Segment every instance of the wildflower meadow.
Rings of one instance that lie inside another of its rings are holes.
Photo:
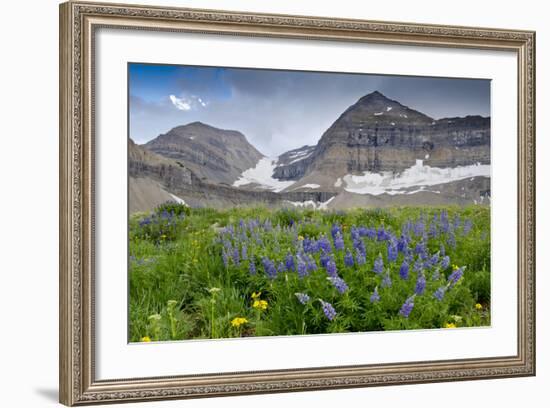
[[[433,208],[429,207],[327,211],[300,209],[235,208],[226,210],[206,208],[190,208],[182,204],[166,203],[150,213],[131,216],[129,234],[130,342],[241,337],[422,329],[450,329],[490,325],[491,276],[490,251],[490,208],[481,206]]]

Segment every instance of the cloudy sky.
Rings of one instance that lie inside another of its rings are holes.
[[[323,133],[338,117],[346,109],[361,97],[376,90],[390,98],[437,119],[445,117],[472,115],[490,116],[490,80],[481,80],[414,77],[249,69],[141,64],[129,64],[129,93],[130,137],[138,143],[144,143],[177,126],[200,120],[218,128],[240,130],[254,146],[267,156],[276,156],[288,150],[308,144],[315,145]]]

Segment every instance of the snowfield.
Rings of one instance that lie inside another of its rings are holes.
[[[330,203],[336,197],[331,197],[331,198],[324,202],[316,202],[312,200],[309,200],[301,202],[290,201],[286,200],[285,202],[290,204],[296,207],[307,208],[315,209],[320,210],[327,210]]]
[[[316,189],[322,187],[318,184],[311,183],[307,184],[306,184],[299,187],[297,188],[303,188]]]
[[[359,194],[368,194],[375,195],[388,194],[392,195],[399,194],[411,194],[410,188],[421,188],[413,192],[422,191],[423,187],[446,183],[479,176],[490,177],[491,173],[491,166],[478,164],[451,168],[440,168],[423,165],[423,160],[416,160],[416,164],[397,175],[391,172],[376,173],[366,172],[362,175],[347,175],[343,177],[345,184],[344,189],[349,192]]]
[[[272,177],[275,167],[277,166],[278,158],[263,158],[258,161],[255,167],[246,170],[241,174],[240,178],[233,183],[234,188],[251,184],[255,184],[264,189],[270,190],[275,192],[279,192],[292,185],[296,182],[294,181],[281,181]]]

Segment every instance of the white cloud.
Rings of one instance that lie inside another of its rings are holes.
[[[187,111],[191,110],[191,103],[192,102],[187,99],[183,98],[179,98],[174,95],[169,95],[170,99],[172,103],[176,108],[180,110]]]
[[[177,97],[174,95],[170,95],[169,97],[172,103],[176,108],[180,110],[187,111],[194,110],[198,108],[203,107],[203,108],[207,106],[207,102],[200,97],[193,95],[189,97]]]

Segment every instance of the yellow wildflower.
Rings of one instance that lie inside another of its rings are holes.
[[[475,305],[475,309],[480,310],[483,308],[481,304],[480,303],[476,303]]]
[[[453,269],[454,270],[460,269],[459,268],[459,266],[454,264],[452,265]]]
[[[259,298],[261,294],[261,292],[253,292],[251,296],[252,299],[255,300]]]
[[[456,328],[456,325],[453,323],[446,323],[445,326],[445,328]]]
[[[140,341],[143,342],[151,342],[151,338],[149,336],[145,336],[143,337],[142,337]]]
[[[264,300],[259,300],[255,299],[253,303],[253,308],[260,310],[266,310],[268,305],[268,302]]]
[[[242,317],[236,317],[231,321],[231,325],[234,327],[239,327],[244,324],[248,323],[248,321],[246,318]]]
[[[299,235],[298,238],[298,240],[302,241],[303,239],[304,241],[304,237],[301,235]]]

